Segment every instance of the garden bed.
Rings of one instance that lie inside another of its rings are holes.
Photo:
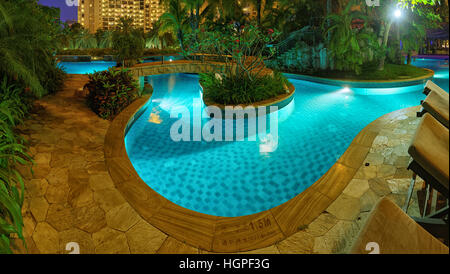
[[[289,93],[282,94],[277,96],[276,97],[261,101],[253,103],[247,104],[231,105],[232,106],[234,107],[239,106],[243,108],[245,108],[249,106],[258,107],[267,107],[269,113],[271,105],[272,106],[277,106],[279,110],[289,104],[292,100],[295,92],[295,87],[291,84],[290,83],[288,87],[289,89]],[[230,105],[226,105],[218,103],[215,102],[207,97],[203,96],[203,101],[206,106],[215,106],[221,109],[221,110],[225,110],[225,107]],[[202,88],[203,90],[203,85]]]

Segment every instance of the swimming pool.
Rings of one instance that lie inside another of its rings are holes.
[[[97,71],[103,71],[108,69],[108,68],[116,66],[117,63],[114,61],[91,61],[89,62],[59,62],[59,66],[63,68],[66,73],[73,74],[86,74],[93,73]],[[144,58],[142,62],[144,63],[161,62],[162,56],[150,56]],[[164,61],[167,62],[175,61],[185,59],[181,56],[175,55],[173,56],[164,56]]]
[[[449,91],[449,60],[428,59],[420,58],[422,59],[417,59],[411,63],[413,65],[430,69],[432,69],[435,73],[433,81],[438,85],[444,89],[444,90]]]
[[[62,67],[65,72],[71,74],[86,74],[93,73],[97,71],[103,71],[108,69],[108,68],[116,66],[116,62],[112,61],[93,61],[89,62],[62,62],[58,63],[60,67]]]
[[[200,114],[193,112],[193,103],[201,99],[202,94],[198,82],[198,76],[185,74],[173,74],[146,77],[154,88],[154,92],[143,113],[130,128],[125,138],[126,149],[131,162],[141,178],[153,189],[166,198],[183,207],[203,213],[218,216],[231,217],[247,215],[270,209],[287,201],[305,190],[325,174],[345,151],[355,136],[372,121],[387,113],[407,107],[418,105],[425,96],[421,93],[423,87],[414,87],[373,94],[368,89],[364,91],[309,82],[300,80],[290,79],[296,90],[293,101],[287,106],[271,115],[278,115],[278,145],[273,151],[265,149],[265,138],[250,141],[247,135],[244,141],[225,142],[221,141],[173,142],[170,136],[170,128],[178,120],[170,117],[170,112],[179,108],[187,107],[194,116],[189,119],[196,120]],[[433,69],[442,68],[442,76],[447,72],[447,78],[438,78],[440,84],[448,91],[448,69],[439,61],[426,61],[420,65],[430,65]],[[210,118],[202,118],[202,126]],[[269,123],[270,115],[263,117]]]

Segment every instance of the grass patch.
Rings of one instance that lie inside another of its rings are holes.
[[[331,70],[323,70],[312,73],[306,73],[306,75],[334,79],[359,80],[405,80],[419,77],[427,75],[429,71],[422,68],[417,67],[410,65],[406,65],[386,64],[384,70],[381,71],[377,70],[377,64],[370,64],[363,67],[362,73],[359,76],[352,72],[348,72]]]

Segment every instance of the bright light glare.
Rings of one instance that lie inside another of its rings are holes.
[[[351,93],[351,89],[347,86],[343,86],[345,87],[341,87],[343,88],[337,91],[337,92],[341,94],[350,93]]]
[[[400,9],[396,9],[395,13],[394,14],[396,18],[400,18],[402,15],[402,13]]]

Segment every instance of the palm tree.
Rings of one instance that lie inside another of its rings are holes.
[[[322,4],[319,4],[314,1],[304,0],[278,0],[278,8],[272,11],[268,14],[268,18],[269,17],[274,14],[278,17],[271,19],[272,26],[278,26],[277,29],[281,31],[286,35],[293,31],[296,31],[305,27],[309,25],[318,25],[317,22],[321,22],[326,12],[326,3]]]
[[[144,33],[142,29],[138,29],[133,27],[133,18],[126,18],[122,17],[115,31],[114,31],[112,40],[113,48],[117,53],[117,58],[120,63],[122,63],[122,66],[131,66],[135,64],[137,59],[143,55],[143,51],[145,47],[145,40]]]
[[[247,0],[243,2],[248,5],[249,4],[255,8],[257,13],[256,21],[258,26],[261,26],[266,16],[272,12],[273,10],[274,5],[276,1],[274,0]]]
[[[420,22],[416,22],[415,20],[410,20],[405,26],[401,33],[402,33],[401,39],[403,46],[403,50],[407,55],[407,65],[411,64],[412,51],[417,51],[423,45],[419,41],[424,41],[426,34],[426,30],[424,24]]]
[[[161,21],[159,20],[153,24],[153,26],[152,30],[146,33],[146,48],[156,48],[161,49],[173,46],[175,42],[176,37],[175,39],[173,32],[168,32],[162,31],[161,25],[162,25]]]
[[[202,6],[205,2],[204,0],[185,0],[185,2],[186,6],[189,11],[189,19],[191,27],[193,31],[197,30],[200,24],[200,10]]]
[[[104,30],[100,29],[96,32],[95,36],[97,41],[97,44],[98,48],[112,48],[112,45],[113,31],[109,30]]]
[[[168,32],[174,32],[179,42],[180,47],[183,52],[185,48],[184,45],[184,35],[187,28],[188,22],[187,17],[188,11],[185,3],[181,0],[162,0],[162,2],[166,7],[167,12],[163,14],[160,18],[162,24],[161,27],[161,33]]]
[[[85,29],[81,29],[80,31],[73,36],[70,44],[70,48],[75,49],[88,49],[97,48],[97,40],[94,35],[89,32],[89,30]]]

